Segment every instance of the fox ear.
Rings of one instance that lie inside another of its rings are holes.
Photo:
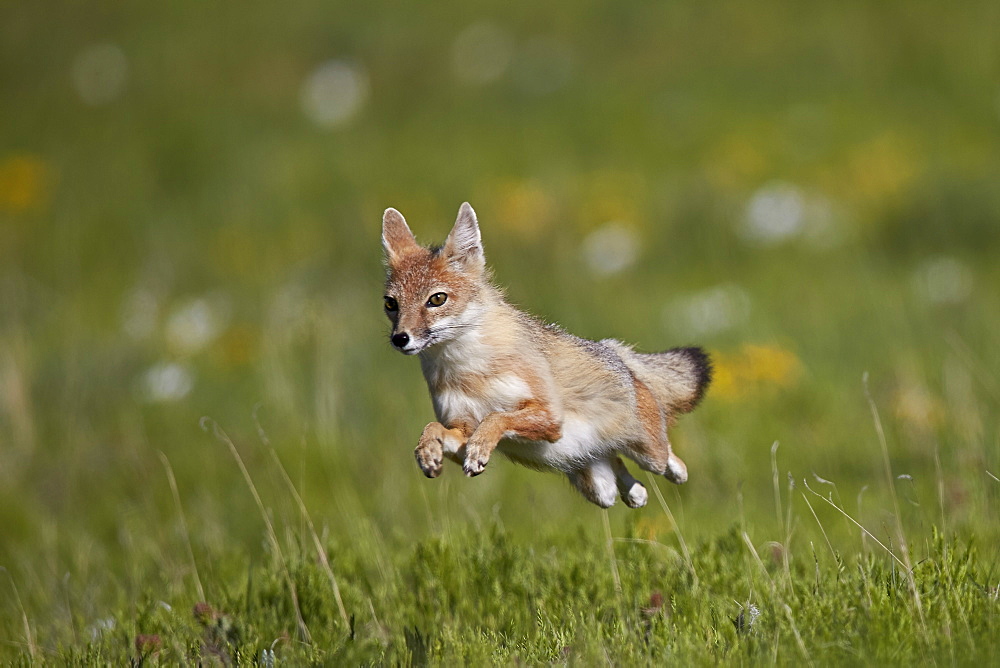
[[[393,208],[389,208],[384,211],[382,233],[382,242],[386,257],[390,262],[395,260],[408,251],[420,247],[401,213]]]
[[[480,269],[484,267],[485,261],[480,232],[475,212],[469,203],[465,202],[460,207],[457,219],[444,245],[444,253],[451,261],[469,269]]]

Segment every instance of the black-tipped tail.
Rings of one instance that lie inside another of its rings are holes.
[[[672,413],[688,413],[696,407],[703,397],[711,381],[712,365],[708,354],[699,347],[672,348],[661,353],[643,354],[634,353],[628,358],[637,377],[648,386],[662,406],[669,409]]]
[[[666,352],[683,356],[689,363],[696,380],[695,390],[691,399],[688,410],[693,410],[702,400],[712,380],[713,370],[711,358],[705,350],[699,347],[684,347],[672,349]]]

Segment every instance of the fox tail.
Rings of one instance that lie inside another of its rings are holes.
[[[703,397],[711,381],[712,375],[712,364],[709,356],[702,348],[696,347],[675,348],[659,353],[639,353],[622,344],[617,344],[618,352],[635,377],[646,385],[660,404],[675,414],[688,413],[696,407]]]

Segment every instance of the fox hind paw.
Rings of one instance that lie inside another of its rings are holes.
[[[666,469],[663,474],[667,479],[676,484],[684,484],[688,479],[688,473],[686,465],[682,460],[675,455],[671,453],[667,465]]]
[[[622,501],[629,507],[634,509],[643,507],[647,504],[648,498],[648,493],[644,486],[636,481],[626,493],[621,494]]]

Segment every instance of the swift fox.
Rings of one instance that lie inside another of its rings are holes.
[[[414,453],[419,466],[428,478],[440,476],[444,457],[461,464],[467,476],[481,475],[495,450],[514,461],[533,468],[563,472],[586,499],[604,508],[612,505],[619,494],[628,507],[639,508],[647,503],[647,491],[629,472],[620,456],[633,460],[639,467],[679,484],[688,480],[686,464],[672,452],[667,432],[678,414],[689,412],[699,403],[711,379],[711,361],[701,348],[681,348],[645,355],[616,340],[589,341],[569,334],[557,326],[541,322],[510,305],[489,279],[476,214],[468,203],[462,203],[453,229],[442,246],[429,248],[419,245],[402,215],[391,207],[384,212],[382,238],[387,268],[384,309],[392,325],[391,344],[403,354],[419,356],[437,419],[424,428]]]

